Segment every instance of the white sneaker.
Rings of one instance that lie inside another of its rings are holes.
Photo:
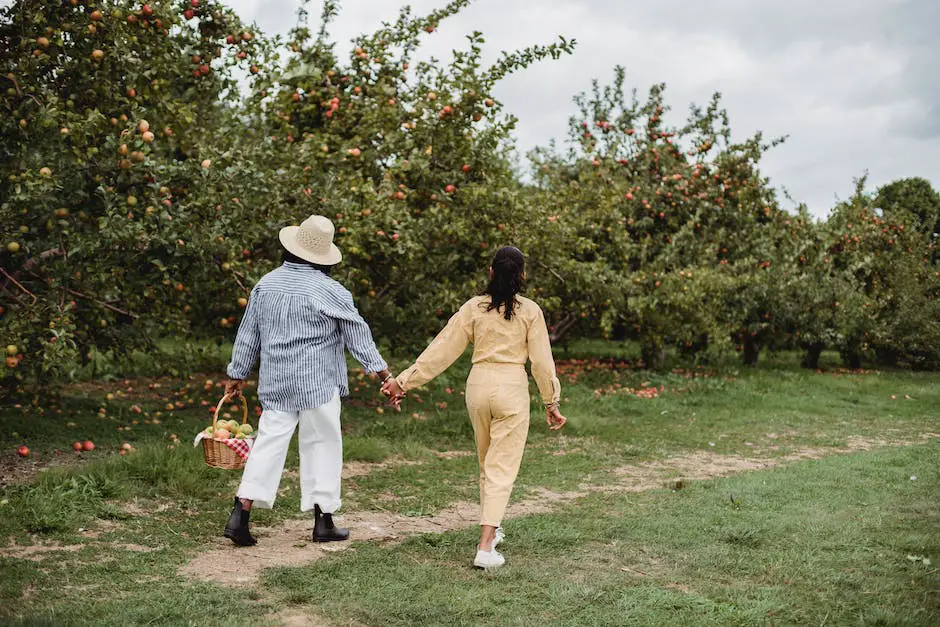
[[[498,545],[505,540],[505,533],[502,527],[497,527],[495,531],[495,538],[493,544],[493,550]]]
[[[494,549],[490,551],[486,551],[478,550],[474,562],[474,566],[480,568],[485,569],[499,567],[505,564],[505,557]]]

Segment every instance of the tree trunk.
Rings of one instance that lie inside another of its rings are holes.
[[[899,359],[898,353],[889,347],[879,347],[875,349],[876,361],[879,365],[890,366],[897,366]]]
[[[857,370],[861,368],[861,357],[857,348],[853,346],[840,350],[840,354],[842,358],[844,366],[853,370]]]
[[[654,370],[662,367],[665,361],[665,350],[660,342],[647,340],[643,342],[641,349],[641,357],[645,368]]]
[[[745,364],[751,366],[757,365],[759,356],[760,348],[753,337],[749,334],[745,334],[743,341],[743,359]]]
[[[824,345],[822,342],[815,342],[805,347],[807,349],[801,362],[801,367],[815,370],[819,368],[819,361]]]

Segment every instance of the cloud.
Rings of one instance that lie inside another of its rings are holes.
[[[666,82],[672,122],[681,122],[691,101],[704,104],[716,90],[722,92],[736,135],[746,137],[761,129],[767,137],[789,135],[788,142],[767,154],[765,173],[818,215],[825,215],[837,197],[851,194],[854,178],[868,171],[873,187],[904,176],[922,176],[940,187],[940,72],[936,71],[940,40],[934,33],[940,20],[940,2],[925,0],[712,0],[691,3],[686,0],[583,0],[478,0],[428,38],[424,54],[446,58],[452,48],[463,47],[465,34],[478,29],[487,37],[487,59],[494,60],[500,51],[553,40],[558,34],[579,40],[574,56],[543,63],[507,78],[495,92],[508,111],[519,118],[516,135],[521,153],[567,135],[567,118],[576,111],[570,98],[589,87],[593,78],[610,81],[615,64],[626,67],[629,84],[644,92],[654,83]],[[348,0],[331,32],[340,44],[397,16],[399,3],[374,0]],[[285,32],[294,24],[296,3],[292,0],[229,0],[241,15],[269,32]],[[445,0],[420,0],[410,3],[418,15],[443,6]],[[318,17],[319,3],[310,3],[314,23]]]

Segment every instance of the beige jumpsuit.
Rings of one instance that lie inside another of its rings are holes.
[[[480,469],[481,525],[500,526],[524,451],[530,419],[530,402],[525,363],[531,360],[531,370],[545,404],[560,401],[560,385],[555,372],[548,332],[542,311],[532,300],[520,296],[512,320],[505,320],[503,313],[485,310],[491,299],[487,296],[478,296],[466,302],[410,368],[402,372],[396,379],[404,391],[424,385],[449,367],[464,351],[468,343],[473,343],[472,369],[467,381],[466,403],[474,430]]]

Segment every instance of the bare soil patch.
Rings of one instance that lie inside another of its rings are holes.
[[[391,457],[381,462],[344,461],[342,476],[345,479],[368,475],[376,471],[396,468],[401,466],[416,465],[420,465],[422,462],[414,460],[408,460],[401,457]]]
[[[81,544],[67,545],[63,545],[56,542],[48,541],[31,545],[18,545],[11,543],[5,547],[0,547],[0,557],[8,557],[16,559],[25,559],[33,561],[41,561],[51,554],[59,552],[75,552],[86,546]]]
[[[439,458],[446,460],[472,456],[476,454],[475,451],[457,450],[452,451],[434,451],[434,455]]]
[[[798,461],[889,446],[904,446],[924,443],[940,434],[926,433],[916,440],[889,440],[856,436],[848,438],[844,447],[806,448],[786,456],[753,458],[702,451],[645,463],[623,466],[614,470],[615,481],[602,485],[583,485],[576,491],[557,492],[539,487],[533,496],[510,505],[506,518],[511,518],[552,512],[560,505],[595,492],[636,492],[662,488],[679,489],[688,481],[705,480],[774,467]],[[255,583],[264,568],[304,565],[331,553],[354,549],[349,543],[319,544],[311,541],[312,520],[292,520],[275,527],[254,529],[260,544],[247,548],[236,547],[223,537],[215,540],[212,548],[198,556],[180,570],[181,574],[221,584],[250,586]],[[349,528],[354,541],[398,542],[409,536],[425,533],[437,533],[464,528],[477,523],[479,507],[476,503],[460,502],[452,505],[433,516],[412,517],[381,510],[351,512],[336,517],[338,523]],[[391,463],[353,465],[352,477]],[[281,620],[294,620],[295,615],[288,615]]]
[[[322,618],[305,610],[298,608],[288,608],[280,611],[267,617],[271,623],[285,627],[328,627],[330,624]]]
[[[313,523],[312,519],[287,521],[276,527],[258,527],[252,530],[260,543],[253,547],[237,547],[225,538],[216,538],[211,549],[201,554],[180,570],[181,574],[225,585],[251,585],[257,582],[260,573],[264,568],[303,565],[333,553],[353,549],[350,543],[314,543],[311,538]],[[432,517],[410,517],[383,511],[364,511],[334,516],[337,523],[350,529],[351,538],[356,541],[397,542],[409,536],[424,533],[438,533],[467,526],[477,522],[479,506],[474,503],[456,503]]]

